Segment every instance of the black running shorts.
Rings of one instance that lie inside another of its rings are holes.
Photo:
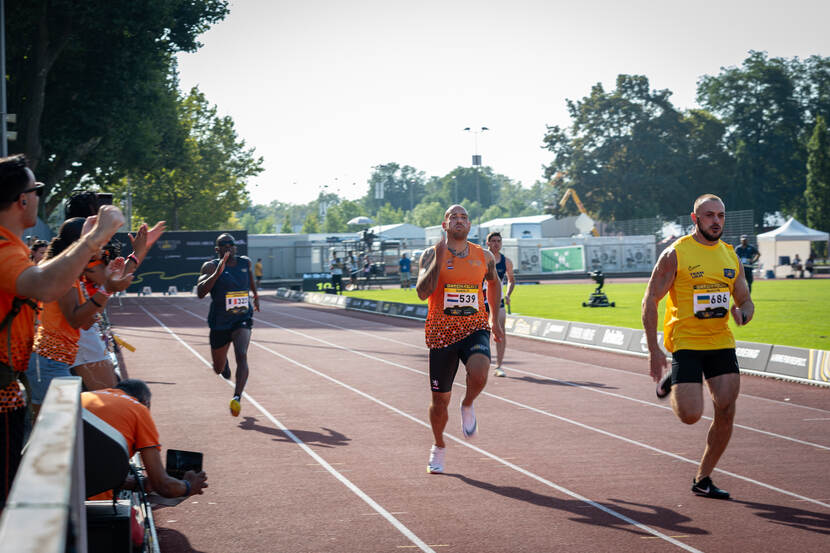
[[[429,367],[431,390],[435,392],[450,392],[458,367],[459,360],[466,364],[472,354],[484,354],[490,360],[490,332],[486,330],[478,330],[465,338],[446,347],[429,350]]]
[[[218,349],[223,347],[231,342],[234,331],[240,328],[245,328],[249,329],[252,328],[253,320],[251,319],[246,319],[234,324],[231,329],[217,330],[211,329],[209,335],[209,340],[211,349]]]
[[[672,355],[672,384],[683,383],[702,383],[703,377],[709,379],[724,374],[739,373],[739,368],[735,348],[714,350],[677,350]]]

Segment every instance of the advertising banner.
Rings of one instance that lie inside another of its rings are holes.
[[[150,287],[153,292],[167,292],[172,285],[179,291],[190,291],[196,284],[204,262],[216,258],[215,241],[218,236],[226,232],[234,237],[238,256],[247,256],[247,231],[243,230],[226,231],[216,230],[212,231],[166,231],[150,250],[140,266],[136,271],[134,279],[127,292],[139,292],[145,287]],[[113,239],[121,244],[121,255],[128,255],[132,250],[131,242],[126,233],[117,233]]]
[[[562,273],[586,272],[586,268],[584,246],[580,245],[545,248],[540,249],[541,259],[541,268],[542,272]]]

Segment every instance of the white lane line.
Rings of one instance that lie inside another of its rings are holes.
[[[266,410],[245,391],[242,395],[263,414],[270,421],[332,475],[385,519],[416,546],[423,551],[435,553],[432,549],[390,513],[349,480],[336,470],[324,459],[310,448],[284,425]],[[138,306],[159,325],[184,346],[208,367],[212,369],[212,364],[208,361],[154,315],[141,305]],[[234,383],[226,381],[230,387],[234,388]]]
[[[644,400],[573,382],[562,380],[549,376],[522,370],[512,367],[505,366],[505,369],[515,372],[520,373],[588,391],[638,403],[665,410],[672,411],[671,407],[663,404]],[[808,446],[830,451],[830,446],[820,444],[737,423],[733,427]],[[426,346],[415,346],[411,344],[390,338],[376,335],[368,332],[351,329],[316,319],[303,318],[281,312],[279,315],[307,321],[311,321],[342,330],[346,330],[355,333],[368,336],[375,340],[380,339],[417,348],[423,351]],[[608,368],[576,361],[572,362],[592,368]],[[709,421],[714,420],[709,416],[705,415],[700,418]],[[546,360],[554,360],[559,358],[552,357]],[[628,371],[621,371],[627,374],[633,374]],[[570,360],[560,359],[565,362],[571,362]],[[792,406],[788,402],[783,405]],[[616,371],[619,369],[610,369]]]
[[[483,394],[523,409],[529,410],[609,437],[614,438],[693,465],[698,465],[700,461],[687,458],[623,436],[616,434],[540,409],[511,400],[485,391]],[[265,324],[311,340],[317,341],[325,344],[351,353],[360,356],[426,376],[426,372],[343,346],[258,318],[256,320]],[[804,501],[811,502],[829,509],[830,504],[814,499],[735,473],[716,467],[715,471],[788,496]],[[175,306],[197,318],[199,315],[180,306]],[[454,386],[464,388],[467,386],[456,382]]]
[[[473,445],[466,441],[447,433],[446,438],[466,447],[484,456],[494,460],[534,480],[572,498],[585,503],[654,536],[665,540],[687,551],[701,553],[698,549],[688,545],[612,509],[570,490],[512,463],[505,459]],[[373,402],[401,416],[430,430],[430,424],[407,413],[367,393],[313,368],[276,351],[251,339],[251,344],[284,360],[308,371]],[[292,332],[292,330],[261,319],[255,320],[274,327]],[[322,340],[317,341],[354,353],[360,353],[350,349]],[[176,307],[198,318],[199,315],[177,305]],[[384,361],[379,358],[373,358],[379,361]],[[294,332],[302,336],[302,333]]]

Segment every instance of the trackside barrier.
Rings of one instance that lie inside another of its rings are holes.
[[[30,440],[14,481],[0,523],[0,553],[63,553],[68,550],[87,553],[87,529],[84,496],[85,485],[82,420],[80,403],[81,381],[80,377],[60,377],[52,380],[46,395]]]
[[[625,354],[646,357],[648,352],[644,330],[567,321],[545,319],[519,315],[506,315],[505,329],[508,335],[518,336],[589,348],[613,351]],[[810,384],[830,387],[830,352],[827,351],[739,341],[736,345],[736,354],[742,372]],[[420,320],[426,320],[427,308],[424,304],[414,305],[308,292],[300,292],[281,288],[276,293],[277,297],[288,300],[341,307],[348,309]],[[662,332],[658,332],[658,342],[665,355],[670,356],[663,346]]]

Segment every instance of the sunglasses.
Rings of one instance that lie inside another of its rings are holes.
[[[45,191],[45,184],[41,182],[36,182],[34,187],[29,188],[25,189],[21,192],[24,193],[35,192],[38,198],[42,197]]]
[[[234,246],[235,244],[235,242],[231,241],[220,241],[216,244],[220,247],[227,246]]]

